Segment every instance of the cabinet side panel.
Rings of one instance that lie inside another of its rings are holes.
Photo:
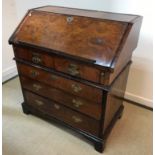
[[[122,69],[131,59],[133,51],[137,46],[140,30],[141,25],[142,21],[142,17],[139,17],[134,23],[130,24],[129,23],[128,29],[126,33],[124,38],[126,39],[123,40],[124,44],[122,47],[120,47],[121,52],[118,55],[113,62],[111,67],[114,68],[115,68],[113,73],[110,75],[109,84],[112,83],[112,82],[117,76],[121,71]]]
[[[103,132],[104,132],[106,128],[107,128],[113,118],[115,114],[118,110],[122,104],[123,103],[123,99],[126,88],[126,86],[130,64],[128,64],[117,78],[112,85],[112,87],[110,91],[108,92],[106,105],[104,121],[103,128]]]

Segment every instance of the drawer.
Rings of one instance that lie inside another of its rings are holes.
[[[48,72],[44,71],[44,70],[33,67],[27,65],[21,64],[19,62],[18,67],[20,74],[24,75],[32,79],[37,80],[41,82],[45,83],[51,86],[62,90],[71,94],[73,94],[77,96],[82,97],[89,100],[97,103],[101,103],[102,101],[102,92],[100,89],[96,88],[86,85],[83,84],[75,81],[64,78],[60,76],[57,76]]]
[[[105,85],[108,83],[109,77],[108,73],[104,71],[100,71],[100,70],[94,67],[84,64],[83,64],[73,61],[59,57],[52,55],[50,55],[40,50],[31,48],[29,47],[25,47],[15,46],[14,48],[15,56],[16,58],[28,61],[29,62],[39,65],[41,65],[45,67],[52,68],[56,70],[67,74],[72,76],[80,78],[97,83],[101,83],[101,84]]]
[[[44,96],[55,101],[60,103],[75,110],[83,113],[89,116],[99,120],[101,116],[101,104],[94,103],[76,96],[67,94],[60,90],[55,88],[53,88],[47,85],[40,82],[35,81],[25,77],[21,77],[22,87],[28,90],[36,93],[42,96]]]
[[[75,128],[81,129],[82,130],[86,132],[88,132],[94,135],[98,135],[99,125],[99,121],[97,121],[93,119],[83,115],[77,112],[71,110],[61,105],[34,94],[26,91],[24,91],[26,98],[27,104],[28,104],[32,106],[36,109],[40,111],[56,118],[66,123]]]
[[[41,50],[34,49],[26,47],[20,47],[16,46],[15,48],[14,46],[15,56],[17,58],[22,59],[30,62],[36,64],[41,65],[47,67],[53,68],[54,64],[54,62],[53,57],[49,55],[44,52],[43,54],[41,51]]]
[[[83,64],[77,62],[62,58],[58,57],[55,57],[54,61],[54,65],[55,69],[61,72],[77,77],[98,83],[100,83],[100,80],[101,74],[100,70],[97,69],[93,67]]]

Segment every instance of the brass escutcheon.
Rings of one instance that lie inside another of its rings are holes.
[[[72,22],[74,18],[71,16],[69,16],[65,19],[68,21],[66,22],[70,24],[71,22],[72,24]]]

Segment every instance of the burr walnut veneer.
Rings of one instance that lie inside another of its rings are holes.
[[[50,6],[46,6],[29,10],[9,40],[9,43],[13,45],[14,52],[21,84],[24,100],[22,104],[23,112],[27,114],[33,114],[42,118],[57,122],[59,124],[67,127],[84,136],[94,143],[97,151],[102,152],[104,148],[105,142],[116,120],[121,117],[123,110],[122,98],[123,100],[133,50],[136,48],[137,44],[142,20],[141,16],[134,15],[120,14],[97,11],[84,10]]]

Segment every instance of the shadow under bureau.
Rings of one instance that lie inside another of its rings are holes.
[[[136,48],[137,44],[142,20],[141,16],[134,15],[120,14],[97,11],[84,10],[50,6],[46,6],[29,10],[9,40],[9,43],[13,45],[14,52],[21,84],[24,100],[22,104],[23,112],[26,114],[32,114],[58,123],[71,129],[87,138],[95,144],[95,149],[100,152],[102,152],[104,148],[106,140],[111,130],[117,119],[121,117],[123,112],[123,99],[126,86],[129,69],[131,63],[132,51]]]

